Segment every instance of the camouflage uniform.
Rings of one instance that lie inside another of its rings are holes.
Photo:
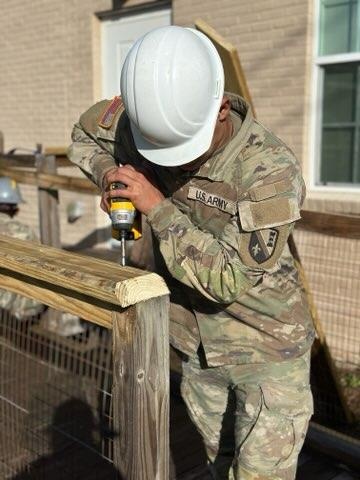
[[[193,418],[204,438],[210,461],[216,469],[215,457],[222,457],[219,447],[221,420],[230,389],[236,392],[237,402],[235,472],[238,479],[242,467],[249,471],[247,478],[290,478],[311,411],[311,396],[308,383],[308,363],[304,359],[308,354],[314,335],[310,314],[294,262],[287,245],[287,239],[300,215],[305,190],[298,162],[289,148],[253,117],[248,105],[239,96],[229,95],[232,104],[231,117],[235,131],[230,141],[195,172],[185,172],[180,169],[151,166],[166,199],[152,210],[146,218],[158,243],[153,247],[162,253],[154,257],[172,292],[171,319],[171,343],[190,358],[184,365],[183,394]],[[120,162],[140,166],[148,163],[137,151],[134,145],[127,115],[119,100],[100,102],[83,114],[73,130],[73,143],[69,150],[69,157],[100,187],[105,172]],[[288,405],[280,403],[276,413],[269,408],[270,415],[284,415],[293,419],[293,431],[286,425],[286,432],[276,428],[266,417],[257,429],[253,424],[258,422],[265,407],[278,403],[278,396],[288,400]],[[254,451],[253,444],[261,435],[270,444]],[[243,370],[251,380],[248,390],[242,383]],[[217,407],[212,403],[213,391],[220,397]],[[221,389],[217,389],[218,376],[223,377]],[[268,459],[264,458],[261,448],[268,449]],[[291,452],[287,441],[291,436],[293,445]],[[248,458],[257,456],[259,461],[251,463]],[[270,374],[270,384],[261,384]],[[197,354],[200,346],[203,353],[203,360]],[[292,396],[284,390],[292,388]],[[257,384],[257,398],[253,391]],[[278,391],[274,386],[284,387]]]
[[[23,319],[37,314],[44,309],[42,304],[35,300],[21,296],[6,290],[0,289],[0,308],[8,311],[18,319]],[[36,241],[37,239],[31,228],[11,218],[6,214],[0,212],[0,234],[24,240]]]

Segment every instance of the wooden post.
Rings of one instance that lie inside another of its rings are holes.
[[[4,136],[1,130],[0,132],[0,154],[4,153]]]
[[[38,187],[39,220],[40,236],[41,243],[61,249],[59,210],[58,209],[58,191],[56,190]],[[41,327],[45,331],[54,331],[59,333],[64,330],[64,325],[62,321],[62,312],[49,308],[43,316],[40,323]],[[56,161],[55,156],[47,156],[37,153],[35,165],[38,173],[56,174]],[[38,149],[41,151],[41,147]]]
[[[113,328],[113,360],[114,364],[113,397],[114,427],[115,432],[114,445],[115,466],[119,469],[122,480],[168,480],[169,476],[169,344],[168,331],[169,309],[169,291],[163,279],[156,274],[129,267],[121,267],[114,263],[72,253],[31,242],[0,235],[0,287],[21,295],[37,299],[49,306],[75,314],[83,312],[83,318],[108,328]]]
[[[168,317],[169,303],[168,294],[136,304],[123,313],[113,312],[113,347],[114,369],[113,398],[114,424],[115,435],[114,456],[115,465],[123,480],[168,480],[169,476],[169,358]]]
[[[56,190],[39,187],[38,189],[39,205],[40,235],[41,243],[61,249],[59,212],[58,207],[58,191]],[[36,166],[38,173],[56,174],[56,161],[55,156],[45,156],[41,154],[36,154]]]

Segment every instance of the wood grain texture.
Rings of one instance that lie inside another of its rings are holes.
[[[36,162],[35,155],[29,154],[6,154],[0,150],[0,166],[5,168],[9,167],[30,168],[35,168]],[[56,158],[56,163],[57,167],[70,167],[74,168],[74,164],[69,160],[67,156],[59,152],[55,148],[52,154],[53,149],[45,149],[45,155],[54,155]]]
[[[195,27],[200,31],[210,38],[210,39],[215,46],[219,54],[222,61],[225,73],[225,90],[242,96],[249,104],[255,116],[254,106],[251,95],[247,83],[244,71],[241,65],[238,53],[236,47],[226,40],[214,29],[201,19],[195,20]]]
[[[167,295],[139,303],[122,313],[113,313],[113,341],[114,375],[113,394],[114,428],[118,435],[114,438],[115,465],[124,480],[169,480],[169,352],[168,329],[169,300]]]
[[[52,246],[57,248],[61,248],[60,228],[59,205],[59,197],[58,190],[38,187],[38,201],[39,221],[40,239],[43,244]],[[54,156],[45,156],[37,153],[36,158],[36,165],[37,173],[53,174],[56,175],[56,165]],[[47,314],[47,321],[59,324],[61,323],[61,312],[56,309],[50,308]]]
[[[38,173],[29,171],[21,170],[17,168],[5,167],[0,162],[0,176],[8,176],[20,183],[32,185],[47,189],[60,190],[58,189],[80,193],[84,193],[94,195],[99,195],[100,193],[98,187],[85,178],[79,178],[62,175],[42,173]]]
[[[360,239],[360,216],[341,215],[324,213],[312,211],[302,210],[301,213],[301,220],[297,222],[296,227],[297,228],[318,233],[342,237],[352,239]]]
[[[70,291],[45,282],[35,281],[29,278],[15,274],[4,269],[0,268],[0,288],[31,298],[35,299],[48,306],[60,311],[71,313],[91,322],[109,329],[112,329],[112,316],[111,311],[116,307],[112,304],[107,304],[92,298],[78,295]]]
[[[168,293],[168,289],[163,279],[156,274],[147,272],[131,267],[121,267],[120,265],[102,260],[68,252],[55,248],[28,241],[21,240],[0,235],[0,264],[3,268],[74,291],[87,296],[96,298],[100,300],[124,307],[132,303],[163,295]]]
[[[59,147],[46,147],[44,151],[45,156],[46,155],[54,155],[56,159],[56,164],[59,168],[59,166],[64,167],[70,167],[74,168],[74,163],[71,162],[67,156],[67,152],[68,148],[63,146],[62,147],[58,146]]]
[[[61,247],[60,233],[59,204],[59,200],[58,191],[53,189],[48,188],[38,187],[38,194],[39,216],[41,242],[46,245],[50,245],[59,248]],[[43,173],[56,175],[56,165],[54,156],[50,156],[46,157],[42,155],[37,155],[37,173],[39,174]]]

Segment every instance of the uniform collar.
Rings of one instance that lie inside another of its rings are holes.
[[[239,152],[239,148],[244,144],[248,136],[249,127],[250,127],[253,121],[253,116],[250,105],[240,96],[226,92],[225,94],[228,96],[231,102],[231,110],[240,116],[243,120],[240,129],[237,134],[235,134],[227,144],[219,150],[202,165],[197,172],[190,175],[193,177],[203,177],[211,179],[209,180],[219,181],[223,180],[223,173],[227,163],[235,159]]]

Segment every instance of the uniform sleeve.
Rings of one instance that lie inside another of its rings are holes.
[[[104,176],[106,172],[117,165],[113,156],[98,144],[83,129],[78,122],[74,127],[72,133],[72,143],[68,150],[68,158],[83,171],[86,176],[101,189]]]
[[[181,212],[170,200],[166,199],[149,213],[148,220],[159,241],[161,253],[172,276],[186,285],[196,289],[207,298],[213,301],[221,303],[231,303],[262,279],[263,270],[258,268],[248,268],[241,260],[237,247],[240,241],[240,233],[236,224],[229,224],[224,238],[230,238],[229,242],[217,239],[211,234],[201,230],[192,223],[187,215]]]
[[[287,240],[296,220],[300,218],[300,210],[303,194],[303,182],[301,176],[296,174],[295,178],[282,179],[272,183],[251,188],[237,203],[237,212],[217,237],[200,229],[192,223],[189,217],[183,213],[168,199],[164,201],[150,212],[148,220],[160,243],[160,249],[170,273],[179,281],[197,290],[209,299],[221,303],[231,303],[259,282],[264,274],[273,270],[277,265],[287,246]]]

